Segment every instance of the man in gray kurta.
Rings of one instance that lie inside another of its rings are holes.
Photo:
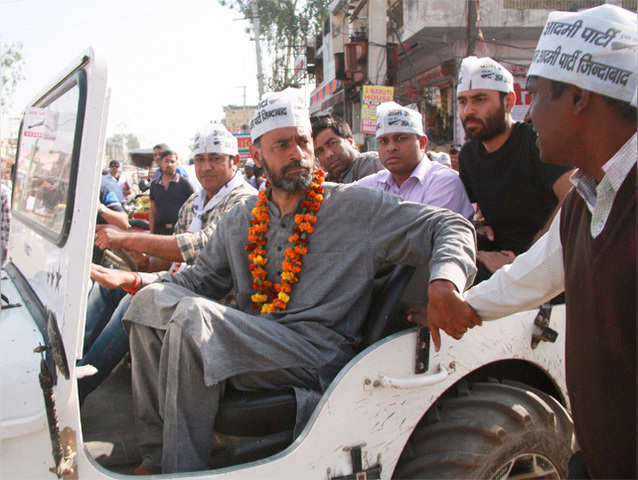
[[[298,404],[298,421],[307,419],[308,405],[312,406],[337,373],[355,354],[360,341],[360,330],[370,303],[374,274],[389,264],[430,265],[430,315],[439,315],[451,295],[456,298],[472,281],[475,271],[473,227],[466,219],[450,211],[402,201],[399,197],[363,187],[326,183],[324,197],[297,282],[293,286],[286,310],[263,315],[253,310],[251,263],[245,250],[252,213],[258,197],[251,197],[235,207],[223,218],[193,267],[179,274],[167,275],[136,293],[124,320],[130,327],[134,403],[143,460],[141,472],[170,472],[206,469],[213,441],[212,432],[223,382],[230,381],[235,388],[249,390],[295,388]],[[313,172],[313,151],[305,100],[296,89],[289,89],[262,100],[251,123],[254,147],[250,150],[257,165],[264,168],[272,186],[268,196],[269,222],[266,248],[268,278],[277,282],[292,228]],[[237,304],[235,309],[216,302],[234,288]],[[470,324],[452,335],[460,336]]]

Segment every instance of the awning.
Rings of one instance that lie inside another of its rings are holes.
[[[330,99],[335,93],[342,88],[342,80],[333,79],[322,83],[317,89],[315,89],[311,95],[310,104],[310,113],[316,113],[331,105],[327,104],[324,108],[325,101]],[[336,102],[332,102],[333,105]]]

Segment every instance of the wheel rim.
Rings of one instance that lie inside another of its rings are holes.
[[[506,479],[513,480],[539,480],[543,479],[560,480],[560,475],[558,469],[548,458],[543,455],[532,453],[523,453],[510,460],[503,464],[491,478],[491,480],[502,480]]]

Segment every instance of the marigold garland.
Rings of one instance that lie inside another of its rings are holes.
[[[252,287],[256,292],[250,297],[253,302],[253,308],[263,314],[285,310],[290,300],[291,286],[299,281],[298,276],[303,268],[303,256],[307,253],[308,237],[314,230],[314,226],[317,220],[316,214],[320,209],[324,196],[324,190],[322,184],[325,178],[325,174],[322,170],[318,169],[314,171],[313,180],[300,205],[301,213],[294,215],[294,221],[293,234],[288,239],[291,245],[285,250],[279,283],[274,284],[267,279],[267,272],[264,267],[268,261],[265,248],[266,242],[265,235],[268,231],[270,218],[268,211],[267,200],[269,189],[260,191],[256,205],[252,210],[252,216],[248,236],[249,243],[245,248],[249,253],[248,258],[251,262],[249,269],[253,277]]]

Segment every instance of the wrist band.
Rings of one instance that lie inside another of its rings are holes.
[[[123,287],[121,288],[132,296],[136,293],[140,286],[142,282],[139,273],[136,272],[135,276],[135,280],[134,284],[130,287]]]

